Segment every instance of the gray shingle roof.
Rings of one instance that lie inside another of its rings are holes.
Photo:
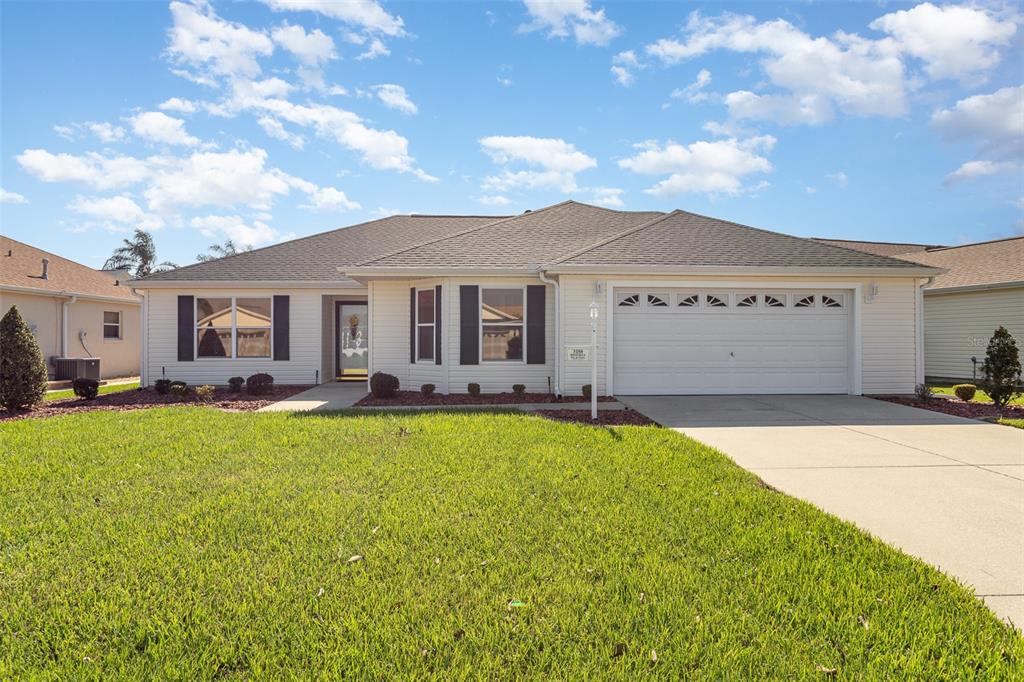
[[[1007,284],[1024,281],[1024,236],[953,247],[946,247],[900,256],[928,266],[945,268],[949,271],[938,276],[926,290],[930,291],[962,287]]]
[[[442,216],[398,215],[326,232],[211,261],[187,266],[144,278],[143,282],[164,281],[334,281],[344,284],[354,283],[337,271],[338,266],[352,265],[390,252],[462,232],[471,227],[500,220],[504,216]]]
[[[901,256],[934,248],[939,248],[939,245],[931,245],[911,243],[899,243],[864,241],[821,238],[812,238],[816,241],[823,243],[885,256]]]

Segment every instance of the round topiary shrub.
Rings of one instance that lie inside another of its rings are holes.
[[[75,378],[72,383],[72,389],[75,396],[88,400],[96,399],[100,384],[99,380],[87,378]]]
[[[154,382],[154,389],[158,395],[167,395],[170,391],[171,380],[165,379],[159,379]]]
[[[12,305],[0,322],[0,405],[9,410],[28,408],[42,402],[47,386],[47,371],[45,362],[34,334],[22,318],[17,307]]]
[[[241,392],[243,386],[245,385],[246,381],[243,377],[238,376],[229,378],[228,383],[229,390],[233,393],[237,393]]]
[[[915,385],[915,396],[918,400],[925,401],[929,401],[932,397],[933,393],[931,387],[923,383]]]
[[[429,383],[425,383],[421,385],[420,392],[425,397],[429,397],[434,393],[436,388],[434,384]]]
[[[246,389],[249,394],[254,395],[264,395],[270,393],[273,386],[274,380],[272,376],[266,373],[258,373],[250,376],[246,379]]]
[[[183,400],[187,397],[189,391],[189,387],[187,383],[183,381],[171,381],[169,385],[169,390],[171,394],[180,399]]]
[[[370,380],[370,387],[372,396],[379,399],[389,399],[394,397],[399,389],[399,379],[392,375],[381,372],[375,372]]]
[[[476,397],[480,396],[481,390],[479,383],[469,383],[467,387],[468,392],[471,396]]]
[[[526,386],[523,384],[514,384],[512,387],[513,392],[516,396],[520,396],[520,397],[524,395],[526,391]]]
[[[203,385],[196,387],[195,392],[197,399],[203,402],[209,402],[214,398],[216,390],[213,385]]]
[[[971,401],[975,396],[977,390],[975,385],[971,384],[957,384],[952,387],[953,393],[960,399],[965,402]]]

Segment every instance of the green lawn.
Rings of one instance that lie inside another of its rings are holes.
[[[1024,419],[1000,418],[999,423],[1021,429],[1024,429]]]
[[[139,388],[139,382],[134,382],[130,383],[104,385],[99,387],[99,394],[115,393],[125,391],[134,390]],[[64,389],[60,390],[49,391],[44,395],[44,400],[55,400],[75,397],[72,389]]]
[[[103,412],[0,424],[0,678],[111,679],[321,676],[328,679],[493,678],[930,679],[1011,679],[1024,666],[1024,641],[952,580],[812,507],[769,489],[717,452],[663,428],[598,429],[515,414],[303,416],[222,413],[212,409],[178,407],[119,413]]]
[[[952,388],[953,384],[929,384],[934,394],[950,395],[954,395]],[[992,401],[988,394],[979,388],[976,393],[973,401],[978,402],[991,403]],[[1024,394],[1016,397],[1010,401],[1009,405],[1024,405]]]

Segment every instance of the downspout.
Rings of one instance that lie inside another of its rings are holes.
[[[560,316],[560,291],[558,279],[550,279],[543,270],[538,270],[538,276],[541,282],[552,285],[554,289],[555,350],[554,359],[554,390],[555,396],[560,398],[562,395],[560,384],[560,359],[563,351],[561,339],[562,337],[562,324]]]
[[[142,298],[140,314],[140,386],[147,387],[148,361],[148,349],[146,329],[147,329],[148,305],[148,292],[144,290],[141,294],[135,288],[131,288],[132,293]]]
[[[934,277],[929,277],[922,282],[918,284],[916,292],[915,320],[916,328],[916,340],[917,352],[915,372],[916,380],[915,384],[923,384],[925,381],[925,369],[923,311],[924,289],[934,281]]]
[[[72,295],[69,299],[62,302],[62,319],[61,328],[62,332],[61,339],[61,357],[68,357],[69,346],[68,337],[68,329],[69,307],[77,301],[77,295]]]

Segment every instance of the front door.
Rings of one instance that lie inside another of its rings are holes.
[[[367,302],[352,302],[338,301],[336,307],[336,380],[366,381],[368,372],[369,330],[367,323],[368,307]]]

